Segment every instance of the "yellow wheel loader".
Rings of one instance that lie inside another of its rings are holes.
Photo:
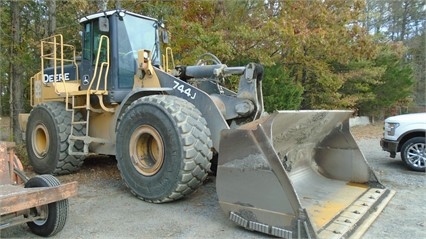
[[[30,162],[37,173],[67,174],[78,170],[87,155],[115,155],[123,179],[132,193],[142,200],[155,203],[169,202],[184,197],[197,189],[208,175],[210,168],[217,168],[216,187],[220,205],[230,219],[246,229],[286,238],[345,238],[351,235],[359,235],[388,202],[393,193],[382,185],[368,165],[349,131],[350,111],[278,111],[268,115],[264,112],[262,90],[263,67],[253,62],[245,66],[229,67],[212,54],[204,54],[195,65],[168,68],[170,48],[163,57],[160,44],[168,39],[160,21],[124,10],[111,10],[86,16],[80,20],[82,27],[82,54],[77,58],[74,46],[65,44],[61,34],[41,40],[41,71],[31,78],[31,113],[20,115],[21,127],[25,138]],[[240,76],[237,93],[226,88],[221,83],[229,76]]]

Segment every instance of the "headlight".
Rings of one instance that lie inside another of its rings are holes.
[[[398,123],[386,123],[385,127],[385,131],[386,130],[388,135],[390,136],[394,136],[395,135],[395,131],[397,127],[399,127],[400,124]]]

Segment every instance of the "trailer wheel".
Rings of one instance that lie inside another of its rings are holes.
[[[202,117],[200,112],[190,103],[177,97],[164,95],[154,95],[141,98],[133,102],[121,117],[117,130],[117,162],[122,177],[132,193],[143,200],[156,203],[166,202],[176,200],[190,194],[200,186],[207,176],[210,166],[212,142],[206,120]]]
[[[80,156],[69,155],[68,150],[68,137],[70,133],[71,125],[71,119],[72,113],[66,110],[64,102],[48,102],[39,104],[31,110],[26,131],[26,144],[29,160],[35,172],[39,174],[68,174],[77,171],[83,162],[84,157]],[[84,135],[86,129],[81,125],[74,125],[75,135]],[[83,142],[76,142],[73,151],[82,151],[83,146]],[[82,117],[81,113],[77,113],[75,121],[81,121]]]
[[[426,168],[425,164],[426,158],[426,148],[425,137],[415,137],[405,142],[401,148],[401,157],[406,165],[412,170],[421,172],[425,172]]]
[[[69,208],[68,199],[63,200],[47,204],[40,207],[38,209],[34,208],[31,209],[32,213],[38,214],[45,210],[46,214],[46,217],[42,219],[38,219],[31,222],[27,222],[27,224],[30,229],[34,234],[45,237],[54,235],[63,229],[66,222]],[[48,187],[52,187],[60,185],[58,179],[51,175],[40,175],[32,178],[25,183],[25,188]]]

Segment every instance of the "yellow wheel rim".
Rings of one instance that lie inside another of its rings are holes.
[[[47,128],[42,124],[38,124],[33,131],[32,136],[32,145],[33,151],[39,159],[45,157],[49,148],[50,140]]]
[[[147,125],[143,125],[136,129],[133,133],[130,139],[129,150],[131,161],[136,170],[143,175],[147,176],[151,176],[156,174],[161,168],[163,164],[164,160],[164,145],[161,137],[158,131],[152,127]]]

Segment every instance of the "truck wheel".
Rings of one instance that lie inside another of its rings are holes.
[[[121,118],[117,130],[116,157],[121,175],[131,192],[143,200],[156,203],[166,202],[176,200],[185,196],[196,190],[200,186],[207,176],[210,165],[212,143],[206,121],[192,104],[182,99],[173,96],[161,95],[155,95],[141,98],[131,104]]]
[[[45,237],[54,235],[63,229],[66,222],[69,208],[68,199],[63,200],[51,203],[41,206],[41,210],[46,211],[46,217],[42,219],[38,219],[31,222],[27,222],[27,224],[30,229],[34,234]],[[40,175],[32,178],[27,182],[25,184],[25,188],[46,187],[52,187],[60,185],[60,182],[54,176],[50,175]],[[40,213],[40,210],[33,208],[31,210],[36,213],[36,212]]]
[[[39,104],[31,110],[26,129],[26,144],[29,160],[35,172],[39,174],[68,174],[77,171],[82,164],[85,157],[68,155],[68,137],[70,133],[71,125],[71,119],[72,113],[66,110],[64,103],[58,102],[49,102]],[[85,128],[81,125],[74,125],[75,135],[85,135]],[[74,151],[82,151],[83,146],[83,142],[75,142]],[[81,113],[77,113],[75,121],[81,121],[82,117]]]
[[[426,148],[425,137],[414,137],[404,143],[401,149],[401,157],[406,165],[411,169],[415,171],[424,172],[425,172],[426,150]]]

